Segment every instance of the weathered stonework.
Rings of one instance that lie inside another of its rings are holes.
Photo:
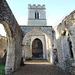
[[[43,59],[46,59],[52,63],[53,63],[53,45],[52,47],[53,43],[53,37],[52,39],[53,35],[52,37],[54,31],[52,27],[50,26],[21,26],[21,28],[23,32],[23,43],[22,41],[23,49],[23,57],[28,58],[32,58],[32,44],[33,40],[37,38],[41,40],[43,45]],[[28,47],[27,45],[28,42]],[[24,53],[25,51],[25,55]]]
[[[0,59],[4,56],[6,51],[7,51],[7,38],[3,36],[0,36]]]
[[[36,14],[39,12],[39,13],[43,15],[39,18],[39,16],[30,15],[28,19],[29,21],[28,25],[36,25],[34,26],[19,26],[15,18],[6,1],[7,0],[0,0],[0,23],[4,26],[5,30],[6,30],[8,43],[6,44],[8,45],[7,48],[7,55],[5,68],[5,72],[7,75],[11,72],[15,71],[20,65],[21,57],[28,58],[32,58],[32,45],[33,41],[37,38],[40,39],[43,45],[43,59],[46,59],[53,64],[54,63],[56,59],[55,58],[59,59],[58,60],[58,62],[54,64],[58,64],[58,66],[65,70],[65,68],[68,72],[69,71],[73,74],[75,74],[75,11],[72,12],[72,13],[65,17],[64,21],[63,19],[62,22],[55,28],[55,32],[54,34],[54,29],[50,26],[44,26],[47,25],[46,22],[46,14],[44,10],[45,8],[44,4],[43,6],[37,5],[39,6],[33,5],[32,7],[30,4],[28,8],[33,10],[34,12],[36,7],[36,9],[39,9],[37,13]],[[32,11],[31,15],[33,13]],[[30,20],[31,18],[32,22]],[[42,12],[43,10],[43,14]],[[43,19],[43,23],[42,21]],[[36,26],[37,25],[39,26]]]
[[[55,41],[55,47],[58,51],[59,67],[60,65],[62,68],[67,70],[68,69],[71,67],[72,68],[71,65],[72,67],[72,63],[74,63],[75,57],[75,11],[72,12],[72,13],[65,17],[65,19],[57,26],[55,30],[56,34]],[[71,42],[71,43],[68,42],[72,41]],[[70,72],[71,70],[72,69],[69,70]],[[71,45],[71,49],[70,47]]]
[[[36,26],[41,25],[45,25],[46,26],[47,25],[46,18],[46,13],[45,8],[46,10],[45,5],[38,5],[32,4],[34,5],[29,4],[28,7],[28,25],[35,25],[33,26],[38,25]]]
[[[21,51],[22,37],[22,31],[19,26],[14,16],[7,3],[6,0],[0,0],[0,22],[4,27],[6,31],[7,35],[8,42],[7,53],[6,63],[5,70],[6,75],[7,74],[11,71],[12,72],[18,68],[20,64],[21,56]]]

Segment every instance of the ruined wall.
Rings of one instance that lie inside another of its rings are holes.
[[[55,28],[56,37],[55,38],[55,48],[57,49],[58,53],[59,66],[60,66],[64,69],[68,69],[70,72],[71,70],[69,70],[72,65],[74,62],[75,64],[74,59],[75,61],[75,11],[74,11],[71,13],[63,19],[61,23]],[[72,44],[72,45],[73,59],[71,56],[72,53],[70,53],[71,49],[70,50],[69,40],[69,38]],[[74,65],[73,64],[73,66],[74,66]]]
[[[4,56],[7,49],[7,38],[3,36],[0,36],[0,58],[2,58]]]
[[[52,63],[53,63],[53,43],[54,45],[53,40],[53,33],[54,35],[53,31],[54,31],[52,27],[50,26],[21,26],[21,28],[23,32],[23,38],[24,36],[23,41],[23,46],[24,44],[26,49],[27,48],[26,45],[25,40],[29,40],[31,42],[29,43],[32,48],[32,44],[32,43],[34,39],[38,38],[42,41],[43,45],[43,59],[46,59]],[[30,48],[31,51],[33,49],[31,48]],[[24,50],[26,50],[25,48]],[[30,57],[32,57],[31,55]],[[27,55],[27,54],[26,53],[26,55]]]
[[[32,30],[36,28],[39,29],[43,30],[46,34],[51,35],[51,32],[55,30],[51,27],[53,26],[20,26],[23,32],[23,38],[24,36],[25,35]]]
[[[17,69],[19,67],[21,58],[21,50],[22,36],[22,32],[14,16],[7,3],[6,0],[0,0],[0,22],[4,27],[6,31],[7,35],[8,43],[7,53],[6,64],[5,71],[6,69],[6,74],[7,74],[11,71],[9,70],[13,71]]]

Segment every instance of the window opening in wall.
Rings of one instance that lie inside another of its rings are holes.
[[[36,18],[36,11],[35,13],[35,20]]]
[[[39,13],[37,12],[35,12],[35,19],[39,19]]]
[[[66,21],[64,23],[66,26]]]
[[[73,58],[73,54],[72,47],[72,43],[70,39],[70,37],[68,37],[68,39],[70,51],[71,58]]]

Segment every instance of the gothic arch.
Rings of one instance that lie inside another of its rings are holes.
[[[7,54],[6,61],[5,70],[5,74],[9,75],[8,74],[10,73],[8,72],[12,72],[16,70],[16,68],[17,70],[20,65],[21,57],[21,48],[22,44],[21,46],[22,42],[22,31],[19,26],[10,8],[9,7],[9,6],[6,1],[7,0],[0,0],[0,10],[1,8],[0,17],[0,22],[4,27],[7,34],[8,41]]]
[[[43,58],[43,43],[42,42],[39,38],[35,38],[32,42],[32,58]]]
[[[39,12],[35,12],[35,19],[39,19]]]
[[[15,44],[14,33],[12,31],[12,27],[10,26],[9,25],[6,21],[4,21],[0,23],[4,26],[4,28],[7,34],[7,40],[8,38],[7,47],[7,54],[6,61],[5,68],[6,74],[11,68],[11,71],[14,71],[14,67],[15,57]],[[10,62],[8,61],[11,60]],[[12,66],[11,64],[12,62]]]
[[[71,34],[68,28],[64,28],[61,33],[61,36],[65,36],[67,39],[68,43],[67,43],[69,47],[69,58],[72,58],[72,60],[74,56],[72,47],[73,43],[72,45],[72,39]]]
[[[57,45],[57,49],[59,53],[58,52],[59,55],[57,56],[60,56],[60,51],[58,50],[60,49],[62,54],[61,56],[64,57],[62,59],[63,61],[69,59],[73,60],[73,56],[75,61],[75,56],[74,55],[75,51],[74,50],[75,48],[73,47],[75,47],[73,43],[74,43],[74,37],[73,39],[74,35],[74,34],[73,30],[75,29],[75,27],[71,26],[67,27],[63,26],[64,27],[60,26],[62,27],[59,26],[57,30],[57,31],[59,34],[59,38],[55,40],[58,40],[58,43],[60,41],[61,48],[59,48],[58,49],[58,45]],[[60,28],[59,29],[59,27],[60,27]],[[60,57],[60,58],[61,58],[62,57]]]
[[[34,39],[36,39],[37,38],[40,39],[42,42],[43,43],[43,59],[47,59],[49,62],[53,63],[53,48],[52,48],[52,41],[51,41],[51,37],[48,36],[48,34],[46,34],[46,32],[44,32],[44,31],[38,28],[34,28],[33,30],[31,30],[24,36],[23,41],[22,41],[23,49],[22,50],[23,50],[22,55],[26,59],[26,58],[32,58],[32,43]],[[28,45],[28,46],[27,45]],[[28,47],[29,47],[29,48]],[[28,49],[27,49],[28,48]]]
[[[42,37],[40,36],[36,37],[38,36],[34,36],[31,40],[30,50],[31,49],[32,49],[32,45],[33,41],[37,38],[41,40],[43,47],[43,58],[44,60],[46,56],[45,55],[45,51],[46,53],[45,48],[46,50],[45,41],[43,40],[46,40]],[[32,54],[32,50],[31,51]]]
[[[38,31],[42,32],[42,34],[47,36],[47,34],[42,30],[38,28],[36,28],[32,30],[27,33],[23,38],[22,44],[25,45],[25,41],[26,37],[27,37],[32,33],[36,31]]]
[[[69,32],[67,28],[65,28],[61,30],[61,36],[68,36]]]
[[[43,45],[43,57],[45,60],[45,52],[46,46],[45,45],[46,41],[45,43],[45,39],[44,35],[46,35],[43,31],[37,28],[36,28],[32,30],[25,35],[22,42],[23,46],[26,46],[28,44],[26,43],[28,39],[30,41],[29,46],[30,44],[30,50],[31,48],[30,52],[31,50],[30,55],[31,53],[30,57],[31,59],[32,55],[32,44],[33,40],[37,38],[41,40]],[[35,35],[30,38],[28,38],[29,36],[35,32],[36,31],[42,32],[40,33],[43,35],[37,36]],[[25,47],[23,47],[23,50],[25,50]],[[31,40],[31,38],[32,38],[32,39]],[[24,52],[23,51],[23,53],[24,53]],[[25,57],[25,56],[24,55],[24,57]]]

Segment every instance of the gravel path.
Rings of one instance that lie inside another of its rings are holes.
[[[34,61],[29,61],[31,62],[25,62],[25,65],[20,67],[19,68],[13,75],[72,75],[69,73],[67,73],[60,69],[56,66],[52,65],[47,62],[43,62],[45,61],[41,62],[37,61],[38,62]]]

